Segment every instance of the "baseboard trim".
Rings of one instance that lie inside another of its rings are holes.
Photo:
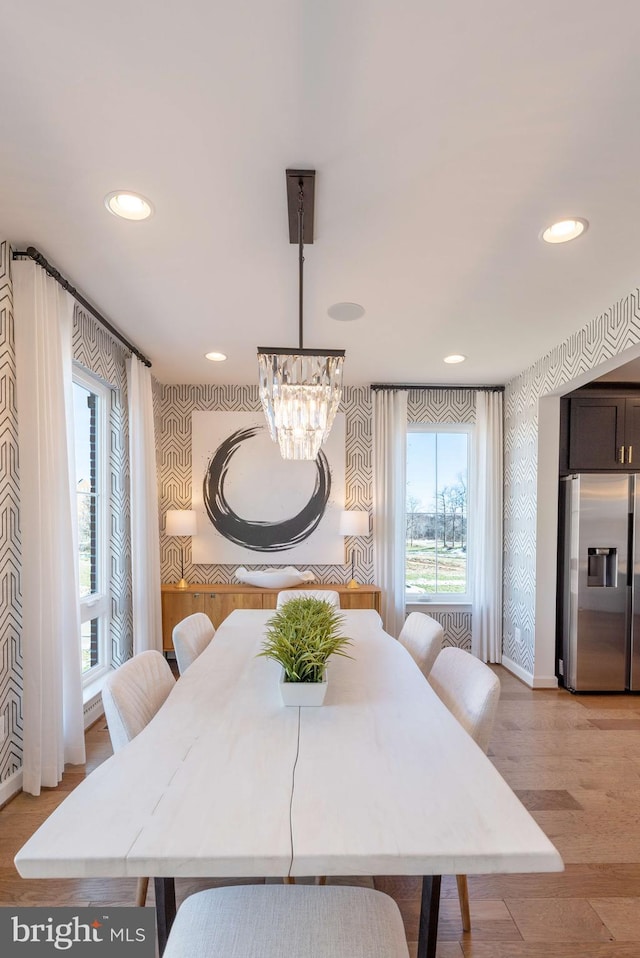
[[[504,667],[530,688],[535,689],[549,689],[558,687],[558,679],[554,676],[535,676],[503,654],[501,663]]]
[[[83,711],[84,715],[84,729],[85,731],[101,717],[104,713],[101,694],[102,693],[98,692],[84,703],[84,707]]]
[[[501,665],[504,667],[518,678],[525,684],[531,688],[533,688],[533,675],[509,658],[503,654],[502,656]]]
[[[0,784],[0,809],[22,790],[23,774],[22,768],[20,768],[7,779]]]

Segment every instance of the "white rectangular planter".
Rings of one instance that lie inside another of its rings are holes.
[[[327,686],[326,670],[323,682],[308,683],[290,682],[285,681],[285,673],[282,669],[280,679],[280,690],[283,702],[287,706],[318,706],[322,705],[325,697]]]

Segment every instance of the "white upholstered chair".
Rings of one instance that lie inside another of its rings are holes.
[[[496,716],[500,693],[500,680],[489,667],[471,654],[458,648],[445,648],[438,655],[429,675],[429,682],[443,702],[478,745],[486,752]],[[457,875],[457,881],[463,927],[465,931],[470,931],[470,916],[467,881],[466,875]]]
[[[433,617],[421,612],[411,612],[407,618],[398,637],[398,641],[405,647],[421,670],[424,676],[428,678],[431,669],[442,647],[444,636],[443,628]]]
[[[161,652],[150,650],[136,655],[109,675],[102,690],[102,699],[113,751],[118,751],[139,733],[146,726],[163,704],[175,684],[175,679],[167,662]],[[149,878],[139,878],[136,892],[136,905],[141,906],[145,904]]]
[[[186,670],[208,645],[214,636],[215,630],[208,616],[204,613],[195,613],[186,617],[174,627],[172,635],[173,643],[180,675],[184,674]]]
[[[295,958],[409,958],[403,923],[397,904],[384,893],[361,887],[338,886],[274,885],[229,886],[195,893],[186,899],[178,910],[164,953],[164,958]]]
[[[338,592],[332,590],[306,589],[296,589],[294,590],[286,590],[278,592],[277,603],[277,609],[281,608],[285,603],[293,599],[300,598],[315,598],[329,603],[340,609],[340,598]]]

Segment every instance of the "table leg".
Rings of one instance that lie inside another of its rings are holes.
[[[176,913],[175,882],[173,878],[154,878],[156,913],[159,957],[163,954]]]
[[[441,884],[441,876],[424,876],[422,884],[421,909],[420,913],[417,958],[436,958],[437,935]]]

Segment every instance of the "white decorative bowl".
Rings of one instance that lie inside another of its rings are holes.
[[[287,706],[319,706],[323,704],[327,688],[327,675],[326,670],[323,682],[307,683],[289,682],[285,681],[285,672],[282,668],[280,679],[280,690],[283,702]]]
[[[290,566],[285,568],[265,571],[253,570],[248,570],[244,567],[239,567],[235,573],[236,579],[241,582],[258,587],[274,589],[284,589],[315,581],[315,576],[310,570],[300,571]]]

